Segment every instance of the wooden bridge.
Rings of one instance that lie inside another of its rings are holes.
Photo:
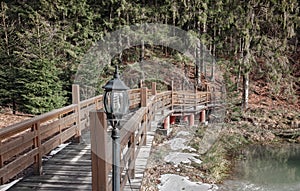
[[[106,117],[102,111],[103,106],[102,95],[97,96],[80,102],[79,85],[73,85],[73,104],[44,114],[14,125],[0,129],[0,185],[16,180],[26,172],[31,175],[24,178],[9,190],[99,190],[104,191],[111,190],[111,149],[110,130],[107,126]],[[158,93],[156,89],[156,84],[152,83],[150,88],[145,87],[129,90],[131,111],[122,123],[121,136],[121,184],[122,190],[139,190],[143,175],[143,169],[147,163],[147,157],[150,151],[153,137],[158,123],[162,120],[164,128],[168,128],[169,123],[173,123],[175,115],[190,116],[191,125],[194,119],[194,114],[200,113],[201,120],[205,121],[205,112],[210,102],[211,92],[166,91]],[[67,142],[72,142],[56,155],[47,160],[49,153],[60,145]]]

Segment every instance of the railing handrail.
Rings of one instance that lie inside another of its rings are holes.
[[[0,171],[4,171],[11,162],[22,157],[27,159],[28,162],[21,167],[17,167],[9,166],[9,172],[0,175],[0,185],[6,182],[20,172],[28,167],[33,163],[36,164],[37,173],[40,173],[42,163],[41,160],[43,154],[47,154],[46,152],[54,148],[65,141],[75,136],[80,136],[83,129],[89,126],[89,121],[88,114],[91,109],[99,109],[103,108],[103,95],[99,95],[82,101],[78,101],[68,106],[50,111],[46,113],[18,123],[10,125],[4,128],[0,129]],[[156,88],[151,91],[148,88],[130,89],[128,94],[133,97],[131,107],[141,106],[141,105],[145,104],[142,109],[142,115],[147,115],[147,121],[143,122],[145,126],[149,126],[149,120],[152,120],[153,114],[156,111],[162,110],[167,108],[171,108],[177,95],[181,94],[181,92],[167,91],[156,93]],[[80,98],[78,94],[79,90],[77,85],[74,92],[77,99]],[[199,94],[207,95],[207,93],[196,92],[195,97],[196,99]],[[15,148],[11,149],[6,145],[11,144],[15,144]],[[38,158],[38,160],[33,161],[29,161],[29,157],[34,158]],[[23,155],[26,153],[31,153],[29,156]],[[127,142],[124,138],[122,142]],[[146,135],[146,132],[140,132]],[[146,99],[145,103],[142,99]],[[16,148],[18,152],[14,152]],[[141,121],[136,122],[141,124]],[[156,95],[152,95],[153,92]],[[42,149],[36,149],[40,147]],[[36,157],[32,157],[33,154]]]
[[[0,129],[0,139],[6,136],[22,130],[28,128],[26,127],[31,126],[39,122],[40,123],[47,121],[49,119],[59,115],[60,114],[73,110],[76,106],[78,104],[71,104],[71,105],[61,108],[50,111],[41,115],[36,116],[30,119],[25,120],[11,125],[5,127]]]

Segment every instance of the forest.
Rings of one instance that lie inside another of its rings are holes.
[[[1,0],[0,14],[0,107],[11,107],[14,114],[18,111],[31,114],[40,114],[69,104],[71,99],[71,88],[77,68],[88,49],[107,34],[128,25],[147,23],[158,23],[172,25],[195,34],[217,59],[217,63],[223,70],[228,92],[240,91],[244,95],[241,101],[243,107],[247,109],[248,97],[250,84],[255,82],[272,98],[286,101],[292,104],[299,104],[300,84],[300,50],[298,46],[300,35],[300,23],[299,4],[297,0],[162,0],[33,0]],[[171,55],[172,50],[166,49]]]

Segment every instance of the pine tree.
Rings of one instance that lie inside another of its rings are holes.
[[[53,109],[62,107],[66,102],[65,92],[62,88],[62,82],[59,78],[59,74],[62,72],[56,67],[56,63],[59,61],[54,53],[56,48],[53,38],[55,38],[56,32],[52,27],[37,11],[33,10],[28,6],[26,10],[23,11],[22,17],[30,27],[23,26],[23,31],[18,33],[18,37],[20,42],[16,54],[20,60],[22,65],[18,70],[19,80],[23,82],[20,96],[23,102],[21,110],[28,113],[37,114],[43,113]]]
[[[15,47],[17,43],[16,28],[15,20],[12,19],[11,14],[11,8],[5,3],[1,1],[0,20],[1,18],[0,25],[0,56],[1,60],[0,65],[0,105],[12,107],[13,114],[15,114],[17,110],[17,106],[20,102],[19,95],[20,91],[19,87],[17,70],[18,68],[18,60],[13,54]]]

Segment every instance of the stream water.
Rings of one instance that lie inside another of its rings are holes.
[[[237,162],[234,171],[233,176],[230,180],[226,180],[223,184],[219,186],[221,191],[300,191],[300,144],[289,144],[278,147],[264,146],[252,146],[244,150],[243,153],[245,157]]]

